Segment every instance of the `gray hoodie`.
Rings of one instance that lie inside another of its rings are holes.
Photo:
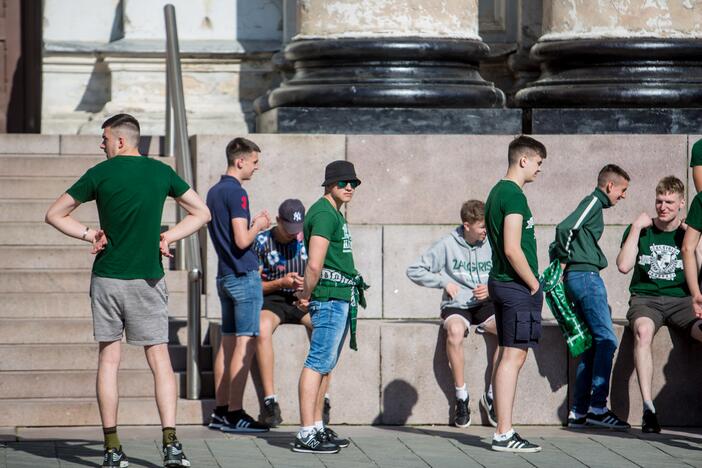
[[[421,286],[435,288],[444,288],[448,283],[452,282],[458,285],[460,289],[459,294],[453,300],[444,289],[440,308],[451,307],[466,309],[477,306],[479,302],[474,298],[473,289],[479,284],[487,284],[489,273],[492,266],[491,249],[487,240],[472,246],[467,243],[463,236],[463,226],[459,227],[438,241],[414,263],[408,267],[406,273],[410,280]]]

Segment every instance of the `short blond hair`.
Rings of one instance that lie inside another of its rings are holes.
[[[467,223],[472,224],[479,221],[483,221],[485,218],[485,205],[483,201],[477,200],[469,200],[462,204],[460,213],[461,219],[463,223]]]
[[[679,195],[684,196],[685,187],[683,182],[675,176],[670,175],[663,178],[659,181],[656,187],[656,195],[661,195],[669,193],[674,193]]]

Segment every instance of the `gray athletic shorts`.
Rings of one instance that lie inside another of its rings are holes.
[[[100,277],[93,275],[91,279],[90,292],[95,340],[99,342],[108,342],[121,340],[124,330],[128,344],[144,346],[165,343],[169,342],[168,312],[167,308],[168,294],[165,278],[157,279],[135,279],[129,280]]]

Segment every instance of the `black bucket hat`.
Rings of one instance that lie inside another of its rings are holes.
[[[327,186],[340,181],[355,181],[360,185],[361,181],[357,178],[353,164],[344,160],[338,160],[332,162],[326,166],[325,173],[325,179],[322,185]]]

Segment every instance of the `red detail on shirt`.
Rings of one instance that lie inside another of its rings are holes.
[[[248,201],[247,200],[247,196],[242,196],[241,199],[241,203],[242,209],[246,210],[247,208]]]

